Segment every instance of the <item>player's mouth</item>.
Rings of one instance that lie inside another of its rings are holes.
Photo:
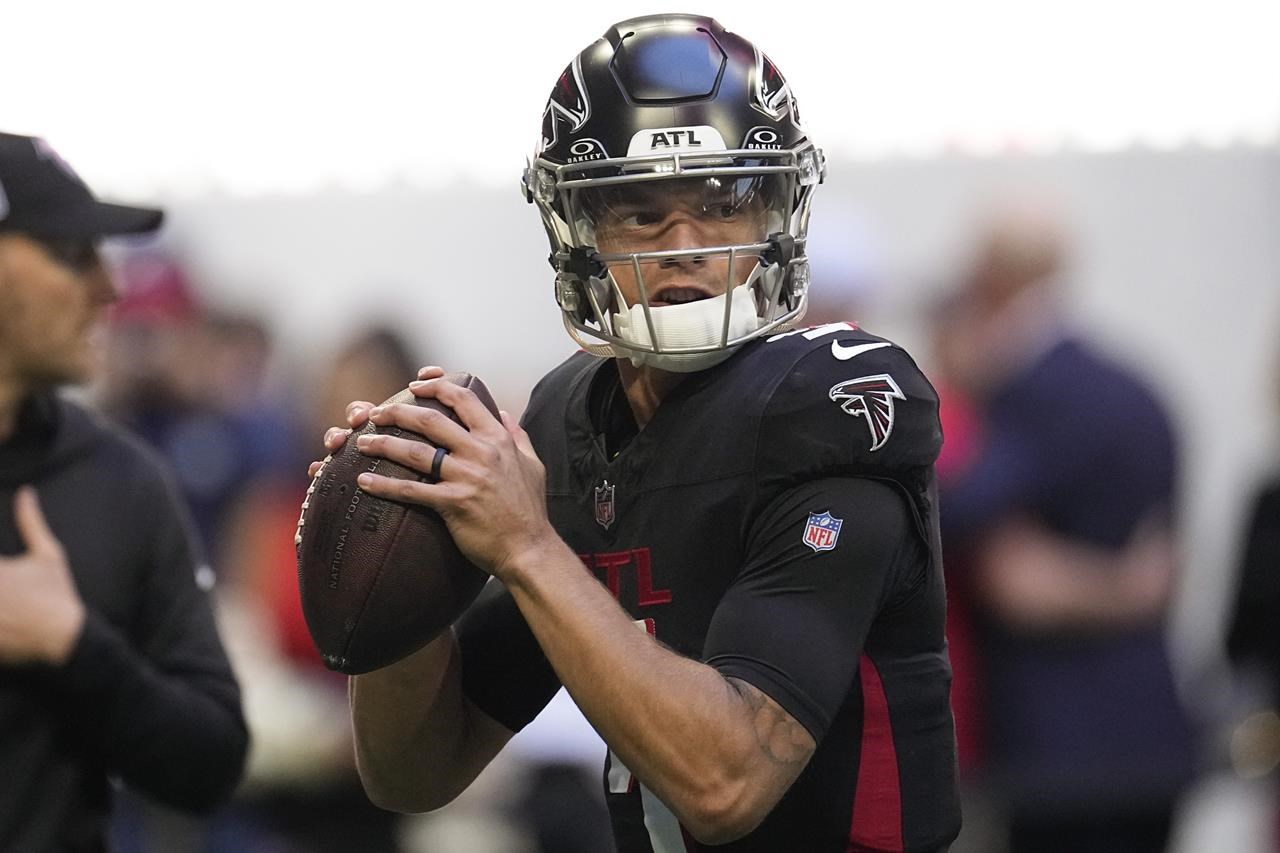
[[[659,289],[650,301],[651,307],[658,307],[685,304],[711,298],[712,294],[701,288],[688,286],[668,286]]]

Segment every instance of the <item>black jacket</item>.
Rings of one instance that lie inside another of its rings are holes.
[[[63,547],[87,613],[85,627],[65,666],[0,667],[0,852],[101,851],[110,800],[109,780],[116,779],[159,801],[188,810],[209,809],[228,795],[240,778],[248,742],[237,685],[216,632],[208,592],[210,574],[194,548],[187,517],[151,452],[71,402],[49,396],[31,399],[23,406],[15,434],[0,446],[0,555],[12,556],[25,550],[14,526],[13,497],[17,487],[30,482],[37,488],[43,513]]]

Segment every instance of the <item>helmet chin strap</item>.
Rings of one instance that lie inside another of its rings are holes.
[[[701,347],[717,347],[723,338],[726,299],[731,299],[728,338],[732,340],[755,331],[760,324],[750,281],[731,290],[731,296],[722,295],[685,304],[655,307],[648,310],[661,349],[679,349]],[[618,356],[629,357],[634,366],[647,366],[678,373],[698,372],[725,361],[737,348],[719,348],[705,352],[655,352],[631,348],[615,343],[612,347]],[[617,335],[644,348],[653,348],[654,344],[644,306],[637,304],[615,315],[613,322]]]

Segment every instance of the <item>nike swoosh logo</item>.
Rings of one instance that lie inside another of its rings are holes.
[[[844,346],[838,341],[833,341],[831,347],[831,354],[837,359],[842,361],[851,359],[866,352],[885,347],[892,346],[890,342],[882,342],[862,344],[853,346]]]

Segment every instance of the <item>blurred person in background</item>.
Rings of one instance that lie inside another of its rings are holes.
[[[968,562],[971,556],[948,537],[942,543],[946,579],[948,651],[953,670],[951,702],[956,728],[958,764],[965,825],[951,853],[998,853],[1003,849],[1004,837],[1001,818],[988,800],[990,787],[982,777],[986,769],[983,753],[985,726],[981,655],[975,629],[975,600]],[[971,464],[978,449],[979,425],[972,401],[950,378],[945,364],[931,364],[931,376],[939,398],[939,415],[945,441],[935,467],[943,489]],[[950,292],[934,302],[926,311],[934,359],[951,351],[953,335],[959,333],[961,324],[954,321],[964,310],[964,297]]]
[[[106,235],[153,232],[161,222],[161,211],[101,203],[46,143],[31,137],[0,133],[0,556],[0,850],[15,853],[82,853],[105,850],[105,828],[112,801],[111,779],[179,809],[208,810],[225,799],[239,780],[248,740],[235,679],[218,638],[208,594],[213,578],[201,559],[189,520],[158,462],[133,439],[57,393],[59,387],[88,380],[93,362],[90,333],[115,294],[98,254],[97,242]]]
[[[179,260],[164,251],[148,250],[127,252],[120,262],[121,296],[108,315],[108,353],[99,390],[101,407],[157,449],[170,464],[203,541],[207,544],[215,573],[222,571],[223,526],[240,493],[257,479],[282,476],[293,461],[295,431],[284,414],[285,407],[266,395],[266,379],[272,351],[271,335],[263,322],[254,316],[210,309],[200,297]]]
[[[1178,798],[1193,775],[1193,734],[1179,700],[1165,647],[1165,621],[1175,574],[1174,514],[1177,472],[1175,439],[1163,406],[1136,372],[1101,353],[1065,316],[1060,287],[1067,246],[1063,224],[1048,204],[1019,200],[1003,207],[985,224],[973,268],[940,336],[946,383],[968,402],[967,450],[942,470],[941,503],[949,573],[964,568],[963,586],[974,608],[983,699],[979,710],[987,725],[981,755],[998,801],[1008,809],[1011,850],[1015,853],[1158,853],[1165,850]]]
[[[423,483],[361,474],[361,489],[440,510],[463,554],[496,577],[456,626],[401,662],[350,680],[361,778],[374,801],[405,812],[435,809],[455,798],[564,685],[610,748],[603,780],[615,839],[620,851],[860,851],[944,852],[960,827],[933,471],[940,440],[933,389],[903,349],[842,322],[806,330],[788,326],[802,314],[809,280],[805,249],[809,202],[825,163],[804,130],[788,83],[758,48],[709,18],[674,14],[621,21],[569,63],[545,106],[542,142],[524,184],[548,231],[564,325],[582,349],[537,384],[521,427],[508,415],[496,421],[473,394],[426,368],[410,389],[454,409],[466,428],[415,405],[351,406],[349,424],[397,425],[426,436],[435,448],[384,435],[360,437],[360,450],[431,474]],[[336,428],[325,437],[331,450],[347,438]]]
[[[241,485],[239,497],[227,511],[218,602],[228,638],[228,650],[244,685],[246,713],[254,739],[243,788],[237,799],[234,821],[218,827],[219,850],[259,849],[297,853],[392,853],[402,848],[398,840],[400,816],[374,807],[363,794],[355,767],[349,721],[345,718],[346,679],[324,667],[310,638],[299,601],[294,536],[307,481],[297,467]],[[303,426],[311,436],[343,417],[348,400],[366,394],[380,401],[402,390],[419,365],[403,337],[388,327],[373,327],[355,335],[317,369],[306,385],[313,393],[304,405]],[[306,452],[300,443],[289,452],[301,460]]]
[[[1242,544],[1235,599],[1228,621],[1226,646],[1230,661],[1250,691],[1257,694],[1256,704],[1261,706],[1238,725],[1232,737],[1232,759],[1238,773],[1247,778],[1268,777],[1272,787],[1272,797],[1276,796],[1276,772],[1280,762],[1280,632],[1277,628],[1277,619],[1280,614],[1280,471],[1273,469],[1259,484],[1252,500]],[[1280,413],[1280,360],[1276,360],[1273,398]],[[1272,827],[1271,848],[1280,851],[1280,816],[1279,812]]]

